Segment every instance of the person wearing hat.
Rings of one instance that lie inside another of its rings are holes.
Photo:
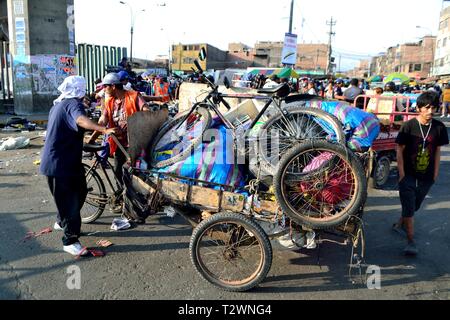
[[[46,139],[41,158],[40,173],[46,177],[49,187],[57,208],[57,221],[54,226],[54,230],[61,230],[65,233],[62,239],[64,251],[74,256],[87,255],[87,250],[81,246],[79,240],[81,229],[81,218],[80,211],[85,201],[87,190],[84,170],[82,164],[83,139],[85,130],[94,130],[106,134],[113,134],[118,133],[116,129],[95,124],[86,115],[82,101],[86,94],[86,81],[83,77],[75,76],[67,77],[58,89],[61,93],[60,97],[54,101],[54,105],[50,111],[49,116]]]
[[[123,85],[124,90],[129,91],[133,90],[133,87],[129,80],[130,79],[129,74],[125,71],[120,71],[118,74],[119,77],[121,82]]]
[[[127,119],[133,114],[139,111],[150,111],[143,97],[137,91],[126,91],[117,73],[108,73],[103,80],[103,85],[105,89],[106,98],[102,115],[99,121],[99,125],[105,125],[109,128],[116,128],[118,132],[117,137],[121,145],[126,148],[128,147]],[[126,157],[111,137],[108,140],[110,147],[110,154],[115,156],[114,167],[113,169],[119,181],[122,181],[123,171],[122,173],[122,168],[126,161]],[[101,133],[96,131],[89,140],[90,143],[93,143]]]
[[[343,80],[341,79],[337,79],[335,83],[336,83],[336,85],[334,89],[334,99],[341,100],[345,100],[344,94],[342,89],[344,84]]]

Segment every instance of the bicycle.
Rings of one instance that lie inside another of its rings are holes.
[[[210,109],[218,116],[227,129],[232,131],[235,149],[242,155],[242,149],[238,150],[238,138],[236,133],[239,126],[231,123],[218,108],[223,104],[228,111],[232,108],[225,99],[230,98],[253,99],[268,100],[263,108],[245,131],[245,141],[244,154],[248,154],[250,150],[249,144],[250,140],[249,134],[255,130],[271,106],[275,106],[275,111],[261,127],[257,135],[257,142],[253,144],[254,154],[258,155],[259,160],[257,164],[250,162],[250,170],[256,176],[275,176],[281,155],[285,153],[297,143],[310,139],[325,139],[335,141],[345,146],[345,136],[342,129],[342,125],[336,117],[322,110],[305,107],[307,102],[315,97],[302,95],[296,96],[288,96],[290,92],[289,86],[285,84],[269,89],[260,89],[257,94],[265,94],[270,96],[262,96],[235,94],[224,94],[218,91],[219,87],[206,77],[206,81],[211,90],[203,100],[194,104],[190,111],[177,117],[162,128],[156,138],[151,151],[153,155],[164,153],[164,147],[174,144],[179,152],[166,154],[163,160],[153,159],[152,166],[158,169],[164,168],[186,159],[198,145],[202,142],[204,133],[211,125],[212,121]],[[201,74],[204,72],[196,59],[194,63]],[[272,150],[272,145],[275,140],[279,142],[276,149]],[[229,89],[229,81],[225,77],[225,86]],[[270,181],[262,181],[270,185]]]
[[[81,211],[82,223],[87,224],[93,223],[95,221],[102,215],[107,205],[108,205],[113,209],[118,203],[122,202],[124,189],[123,182],[119,180],[109,160],[103,158],[99,153],[104,151],[109,147],[85,144],[83,148],[83,152],[93,153],[94,157],[91,166],[83,163],[88,191],[84,206]],[[111,191],[108,193],[104,182],[98,171],[102,172]],[[114,178],[112,179],[106,170],[111,170]]]

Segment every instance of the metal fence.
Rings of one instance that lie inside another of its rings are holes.
[[[79,75],[85,77],[88,85],[88,91],[95,91],[95,79],[101,79],[105,76],[107,72],[106,70],[108,66],[118,66],[119,62],[125,57],[127,57],[127,48],[102,46],[89,44],[78,44],[77,56]]]
[[[0,87],[1,93],[1,97],[3,100],[12,99],[11,75],[11,65],[9,51],[9,43],[5,41],[0,42],[0,43],[1,75],[0,81],[1,81]]]
[[[0,68],[1,72],[0,79],[0,113],[12,113],[14,110],[13,96],[12,77],[11,63],[9,51],[9,42],[5,41],[0,41]]]

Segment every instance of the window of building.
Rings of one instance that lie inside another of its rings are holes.
[[[422,65],[420,64],[415,64],[414,67],[414,71],[422,71]]]
[[[187,51],[188,50],[188,46],[183,45],[185,46],[183,46],[183,51]]]
[[[178,58],[174,57],[173,56],[172,61],[175,65],[176,64],[178,63]]]
[[[413,64],[409,64],[409,73],[413,72],[414,71],[413,68],[414,68]]]
[[[439,28],[440,30],[444,29],[448,27],[448,19],[445,20],[440,22],[440,26]]]
[[[194,59],[189,57],[185,57],[184,59],[183,57],[183,63],[186,64],[192,64],[194,61]]]
[[[174,45],[172,47],[172,51],[176,51],[177,47],[178,46]]]
[[[200,45],[195,45],[194,48],[195,51],[199,51],[200,49]]]
[[[437,48],[440,48],[441,44],[441,40],[438,40],[437,43]]]
[[[445,47],[447,43],[447,38],[444,38],[442,43],[442,47]]]

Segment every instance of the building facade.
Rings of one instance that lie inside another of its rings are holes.
[[[369,67],[370,61],[368,60],[361,60],[356,68],[347,72],[347,76],[351,78],[356,78],[361,79],[368,78],[369,74]]]
[[[298,46],[297,61],[296,68],[307,71],[313,71],[326,73],[327,66],[328,62],[329,48],[327,44],[299,44]]]
[[[433,72],[432,71],[433,76],[450,76],[450,6],[441,11],[440,19],[439,28],[437,39],[436,50]]]
[[[207,48],[207,59],[201,63],[203,70],[235,68],[236,69],[245,69],[252,67],[279,68],[284,66],[281,63],[281,59],[284,42],[275,42],[263,41],[256,43],[254,48],[241,43],[230,43],[227,52],[216,48],[208,44],[179,44],[173,46],[172,61],[171,69],[186,72],[191,72],[194,67],[194,62],[198,57],[198,53],[202,47]],[[295,68],[307,72],[312,72],[325,74],[328,60],[328,45],[324,44],[298,44],[297,62]]]
[[[201,44],[180,44],[172,46],[172,59],[171,70],[174,70],[186,72],[192,72],[192,68],[196,69],[194,63],[195,59],[199,60],[201,66],[204,70],[219,69],[226,69],[228,66],[227,56],[227,52],[221,50],[217,48],[206,43]],[[201,48],[205,48],[207,53],[207,57],[205,61],[200,61],[198,58]]]
[[[430,35],[422,38],[419,42],[413,43],[407,43],[388,48],[386,53],[374,57],[371,62],[370,73],[372,75],[387,75],[394,72],[402,73],[411,78],[418,80],[427,78],[431,75],[432,71],[433,58],[435,54],[436,37]]]

